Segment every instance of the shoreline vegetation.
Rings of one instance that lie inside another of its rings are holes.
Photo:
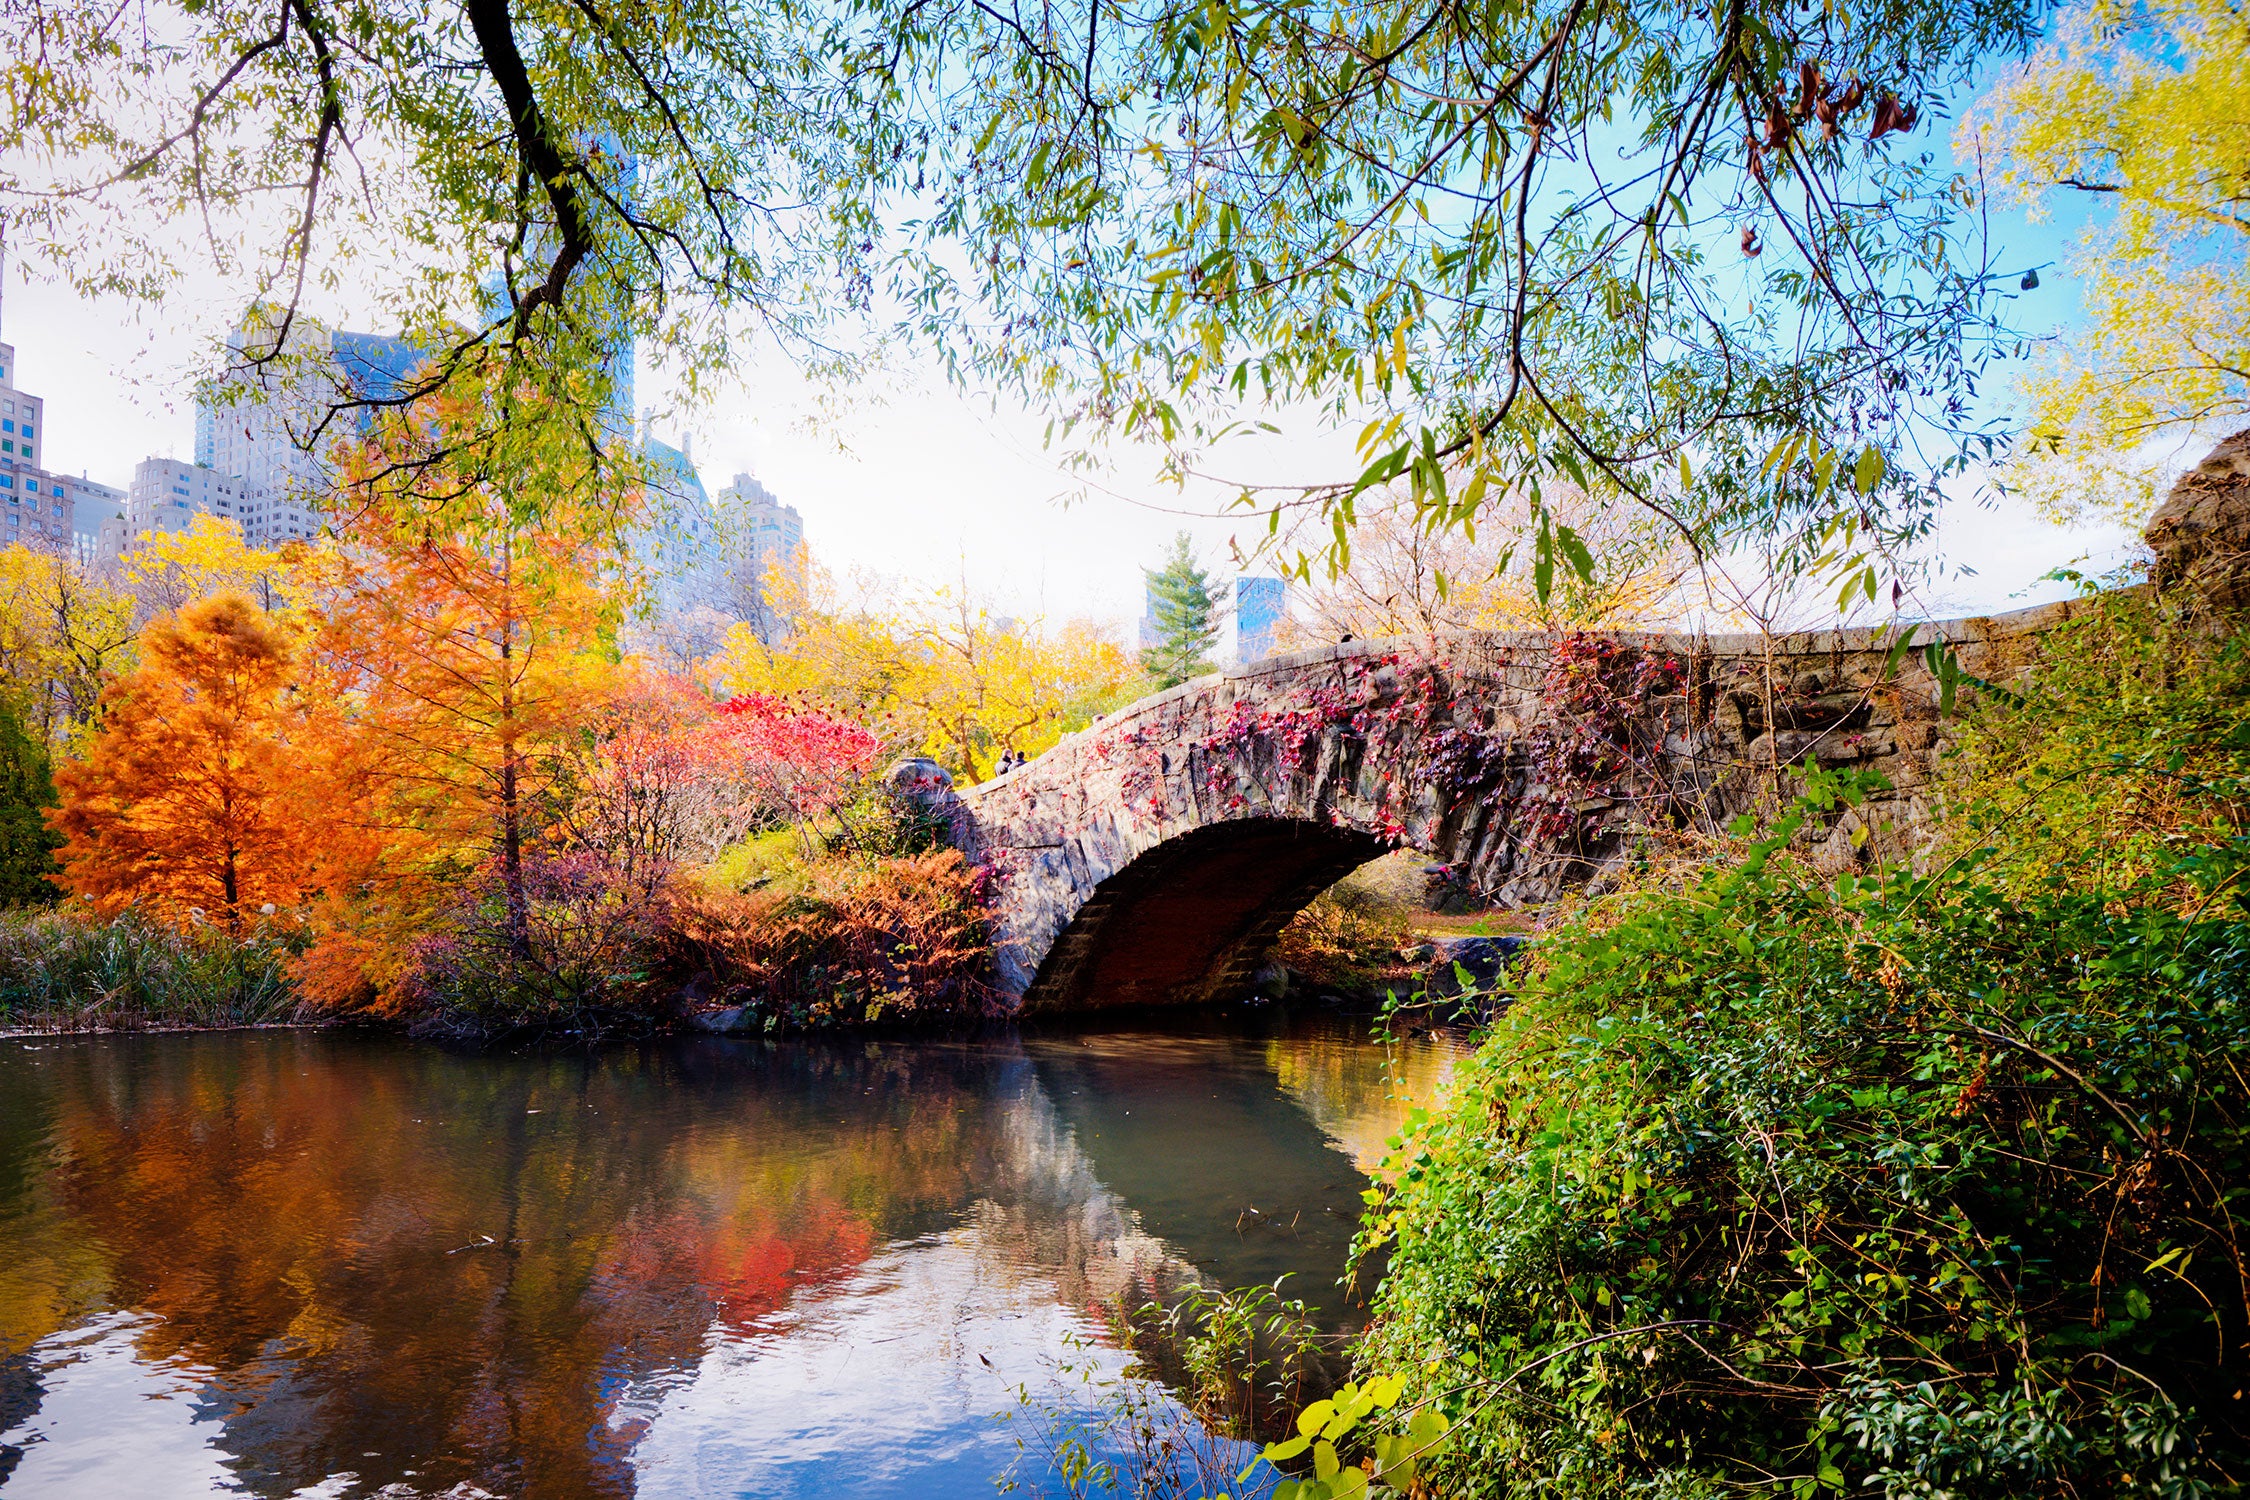
[[[1774,1483],[1796,1495],[2215,1494],[2250,1475],[2250,1415],[2238,1397],[2249,1319],[2250,1176],[2250,629],[2183,591],[2122,590],[2049,633],[2010,685],[1966,683],[1942,728],[1931,817],[1910,857],[1886,864],[1880,836],[1843,872],[1815,861],[1812,836],[1845,809],[1878,817],[1871,774],[1807,764],[1773,773],[1770,798],[1720,842],[1650,830],[1631,867],[1543,919],[1498,993],[1394,995],[1392,1012],[1449,1013],[1475,1029],[1474,1049],[1435,1108],[1415,1114],[1373,1182],[1355,1253],[1360,1274],[1382,1268],[1352,1381],[1310,1409],[1337,1473],[1410,1475],[1431,1496],[1717,1494]],[[756,1035],[963,1024],[989,1014],[980,877],[900,805],[865,791],[830,808],[833,835],[754,831],[692,874],[672,870],[630,922],[596,920],[571,885],[535,886],[531,929],[582,967],[553,966],[545,1003],[496,941],[417,954],[427,1007],[326,1004],[311,1014],[455,1038],[527,1028],[618,1035],[738,1004]],[[269,1024],[305,1016],[295,979],[317,948],[306,929],[224,930],[52,909],[0,918],[0,1020],[89,994],[72,1018],[125,1028],[183,1015],[203,1024]],[[1281,943],[1301,993],[1334,994],[1410,977],[1421,950],[1395,860],[1324,895]],[[1232,1372],[1240,1413],[1211,1409],[1225,1434],[1267,1437],[1304,1382],[1246,1345]],[[1293,1440],[1268,1446],[1278,1484],[1303,1461]],[[490,897],[457,931],[505,930]]]
[[[1598,886],[1539,914],[1534,944],[1505,973],[1438,993],[1408,856],[1359,872],[1319,899],[1282,938],[1272,997],[1390,996],[1376,1023],[1449,1016],[1474,1029],[1474,1049],[1434,1108],[1414,1114],[1369,1188],[1353,1273],[1379,1277],[1351,1383],[1311,1409],[1334,1476],[1359,1460],[1446,1497],[1735,1493],[1952,1495],[2220,1493],[2250,1477],[2244,1350],[2250,1343],[2250,632],[2224,601],[2187,587],[2099,593],[2041,638],[2006,685],[1965,678],[1946,705],[1914,839],[1888,829],[1874,773],[1813,763],[1761,769],[1763,799],[1721,836],[1652,826]],[[760,699],[713,707],[655,693],[624,726],[551,743],[518,871],[423,844],[413,880],[367,884],[346,904],[244,911],[258,886],[233,886],[232,921],[177,889],[123,902],[95,879],[67,906],[0,917],[0,1022],[109,1027],[362,1022],[438,1039],[637,1036],[731,1010],[728,1031],[758,1036],[968,1026],[994,1017],[984,875],[941,841],[933,819],[874,773],[876,736],[821,711]],[[1262,1438],[1302,1389],[1277,1390],[1253,1340],[1234,1374]],[[225,599],[175,629],[241,643],[268,627]],[[65,780],[61,825],[86,804],[100,745]],[[1840,869],[1825,833],[1849,814],[1867,834]],[[1521,916],[1455,914],[1424,926],[1507,928]],[[1266,1451],[1292,1473],[1309,1452],[1286,1441]]]
[[[841,1031],[955,1031],[1014,1019],[992,986],[984,873],[946,846],[916,805],[876,785],[838,813],[838,834],[786,826],[746,836],[705,866],[673,869],[637,903],[610,889],[535,886],[527,923],[534,937],[528,961],[493,939],[494,914],[468,906],[411,948],[414,970],[384,996],[322,997],[316,932],[304,919],[264,912],[229,929],[193,908],[171,922],[129,905],[108,914],[82,899],[0,909],[0,1036],[212,1030],[273,1026],[368,1026],[451,1040],[602,1039],[684,1032],[784,1036]],[[1375,1016],[1430,1012],[1457,1021],[1485,998],[1451,971],[1458,952],[1487,980],[1533,919],[1526,913],[1464,913],[1430,908],[1420,857],[1404,850],[1339,881],[1289,924],[1246,1001],[1316,1004]]]
[[[1935,830],[1906,863],[1822,871],[1800,835],[1876,789],[1846,773],[1801,766],[1730,851],[1682,863],[1654,840],[1638,877],[1549,926],[1443,1105],[1405,1131],[1372,1197],[1359,1251],[1389,1256],[1359,1372],[1402,1384],[1386,1432],[1425,1412],[1445,1421],[1423,1478],[1445,1496],[1776,1493],[1912,1495],[2225,1494],[2250,1479],[2243,1359],[2250,1328],[2250,887],[2250,632],[2206,602],[2125,590],[2047,638],[2019,680],[1967,695],[1947,731]]]

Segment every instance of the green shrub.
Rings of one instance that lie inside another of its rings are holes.
[[[0,907],[52,904],[61,893],[49,878],[59,869],[53,856],[64,840],[45,823],[44,813],[58,803],[46,747],[26,731],[15,706],[0,696]]]
[[[126,914],[113,920],[90,918],[70,909],[0,911],[0,1028],[42,1030],[137,1029],[244,1026],[295,1020],[301,1003],[287,970],[298,940],[285,934],[258,934],[236,940],[213,928],[185,933]]]
[[[1404,1373],[1458,1425],[1441,1494],[2193,1494],[2232,1487],[2250,1468],[2244,1194],[2250,1190],[2250,935],[2228,845],[2204,844],[2115,885],[2111,865],[2055,865],[2034,885],[1997,853],[1965,851],[1932,874],[1897,871],[1818,882],[1779,852],[1798,819],[1852,789],[1815,774],[1807,803],[1743,866],[1558,933],[1440,1115],[1411,1131],[1367,1232],[1393,1255],[1369,1362]],[[2219,899],[2174,902],[2181,878]]]
[[[2240,789],[2250,785],[2250,635],[2213,635],[2211,623],[2148,595],[2126,592],[2083,601],[2079,615],[2041,636],[2022,677],[2022,696],[1987,700],[1959,724],[1945,782],[1948,815],[1939,854],[1981,850],[1993,878],[2013,889],[2046,888],[2060,875],[2082,885],[2122,886],[2171,870],[2183,879],[2201,864],[2180,865],[2186,850],[2232,844],[2250,809]]]

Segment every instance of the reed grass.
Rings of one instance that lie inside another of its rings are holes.
[[[237,938],[209,928],[184,933],[130,914],[102,920],[63,908],[0,910],[0,1029],[41,1032],[239,1027],[297,1020],[302,1005],[287,968],[295,943],[287,934],[263,933]]]

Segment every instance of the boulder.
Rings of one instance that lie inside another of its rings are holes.
[[[1280,963],[1269,961],[1258,968],[1251,976],[1250,991],[1253,998],[1265,1001],[1276,1001],[1286,998],[1292,987],[1293,977],[1290,971]]]
[[[942,764],[925,757],[907,757],[894,762],[880,779],[883,792],[893,806],[910,819],[931,829],[943,841],[959,848],[969,820],[951,774]]]
[[[2250,428],[2222,440],[2196,467],[2180,477],[2144,529],[2144,537],[2157,556],[2157,581],[2160,587],[2187,585],[2219,609],[2233,611],[2250,605]]]
[[[929,811],[948,806],[957,799],[953,776],[942,764],[925,757],[906,757],[895,762],[883,773],[882,784],[887,794],[903,802]]]
[[[1425,975],[1425,990],[1430,999],[1450,999],[1470,991],[1487,994],[1501,989],[1507,961],[1524,946],[1524,938],[1513,935],[1442,938],[1430,943],[1431,964]],[[1465,987],[1462,981],[1464,972],[1469,982]]]
[[[744,1006],[733,1006],[720,1009],[697,1013],[688,1017],[688,1025],[697,1030],[715,1034],[725,1034],[751,1029],[749,1008]]]

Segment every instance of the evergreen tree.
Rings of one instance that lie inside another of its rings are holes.
[[[1142,667],[1162,687],[1168,688],[1215,669],[1209,655],[1217,636],[1214,602],[1207,574],[1194,562],[1189,534],[1178,533],[1160,570],[1143,570],[1148,583],[1150,616],[1156,631],[1156,642],[1142,651]]]
[[[26,732],[15,705],[0,698],[0,907],[34,904],[56,900],[60,891],[46,878],[58,869],[52,852],[63,840],[47,825],[42,812],[58,804],[45,746]]]

